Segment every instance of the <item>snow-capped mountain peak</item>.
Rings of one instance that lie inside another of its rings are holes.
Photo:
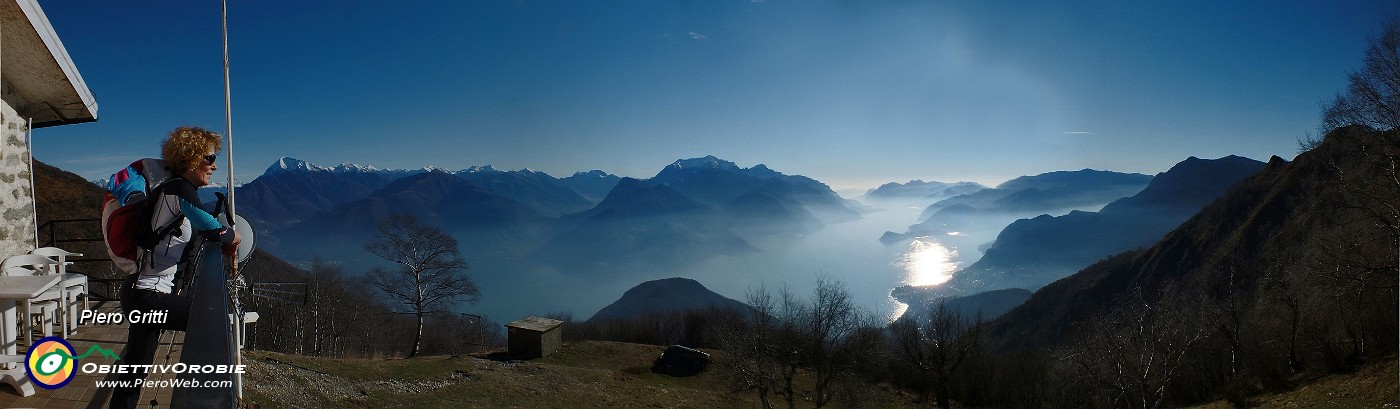
[[[594,178],[605,178],[611,176],[607,173],[601,170],[595,170],[597,169],[584,172],[580,171],[575,173],[572,177],[579,178],[585,177]]]
[[[471,173],[494,173],[499,171],[495,169],[490,165],[484,165],[480,166],[471,166],[467,168],[454,173],[464,174]]]
[[[712,155],[709,155],[702,158],[682,159],[674,162],[669,166],[676,169],[706,169],[740,170],[735,163],[720,159]]]
[[[322,172],[345,173],[375,173],[382,171],[372,166],[362,165],[345,162],[333,167],[328,167],[314,164],[301,160],[285,156],[280,158],[276,161],[267,169],[266,174],[275,174],[289,172]]]
[[[265,173],[269,174],[273,174],[285,172],[301,171],[305,172],[314,171],[328,171],[331,169],[311,164],[304,161],[289,157],[283,156],[276,161],[269,167]]]
[[[347,163],[342,163],[331,170],[337,172],[360,172],[367,173],[376,172],[379,170],[372,166]]]

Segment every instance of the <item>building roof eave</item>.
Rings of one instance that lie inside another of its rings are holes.
[[[96,121],[98,106],[92,93],[85,83],[71,58],[36,0],[0,0],[0,23],[5,42],[0,50],[0,74],[15,93],[25,100],[23,106],[16,107],[21,116],[34,119],[34,128]]]

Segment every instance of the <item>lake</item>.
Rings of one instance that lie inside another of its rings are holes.
[[[695,265],[662,271],[646,269],[620,269],[612,273],[578,277],[550,268],[481,260],[473,262],[470,273],[480,288],[482,297],[476,304],[463,306],[459,311],[486,316],[502,324],[524,316],[564,312],[582,321],[618,298],[628,289],[644,281],[674,277],[684,277],[696,280],[711,290],[730,298],[747,302],[747,292],[763,287],[774,292],[784,287],[803,298],[809,295],[819,277],[824,277],[844,284],[857,305],[883,317],[895,317],[905,308],[888,296],[891,289],[902,284],[924,285],[942,282],[958,267],[967,265],[981,255],[975,250],[944,247],[948,240],[927,236],[888,246],[878,240],[885,231],[901,232],[915,222],[927,201],[875,201],[864,203],[876,210],[857,220],[833,224],[806,235],[753,243],[760,251],[741,255],[713,257]]]

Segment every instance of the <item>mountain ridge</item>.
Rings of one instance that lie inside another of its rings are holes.
[[[718,308],[732,309],[743,312],[749,312],[752,308],[746,304],[723,296],[713,292],[695,280],[682,277],[674,277],[643,282],[625,291],[623,295],[615,301],[604,307],[587,320],[591,322],[606,320],[625,320],[648,315],[697,309]]]
[[[1188,295],[1205,301],[1177,307],[1191,309],[1210,308],[1210,304],[1235,305],[1245,322],[1275,322],[1282,319],[1273,306],[1285,295],[1298,305],[1336,306],[1352,313],[1339,314],[1329,309],[1299,311],[1302,316],[1336,325],[1309,329],[1359,341],[1361,336],[1388,340],[1383,334],[1368,335],[1367,326],[1384,324],[1395,316],[1393,306],[1344,303],[1330,294],[1383,291],[1355,285],[1373,274],[1393,282],[1396,263],[1394,221],[1373,224],[1366,209],[1400,199],[1400,186],[1390,183],[1368,184],[1390,176],[1365,171],[1396,152],[1400,139],[1395,132],[1379,133],[1346,127],[1329,133],[1321,144],[1289,162],[1274,155],[1262,170],[1237,184],[1150,247],[1111,256],[1039,290],[1027,301],[989,326],[1000,350],[1020,350],[1056,345],[1071,336],[1070,323],[1093,319],[1136,290],[1150,303]],[[1359,257],[1380,264],[1379,269],[1338,269],[1338,251],[1355,251],[1344,257]],[[1366,195],[1347,193],[1361,184],[1375,188]],[[1340,271],[1352,279],[1328,278]],[[1276,293],[1293,287],[1292,293]]]
[[[1151,245],[1239,182],[1264,168],[1265,163],[1232,155],[1217,159],[1207,160],[1191,157],[1156,175],[1143,190],[1134,195],[1113,201],[1097,212],[1072,211],[1062,216],[1043,215],[1015,221],[1002,230],[981,259],[958,271],[943,287],[924,290],[925,297],[974,293],[1002,288],[1024,288],[1034,290],[1077,271],[1102,258],[1137,248]]]

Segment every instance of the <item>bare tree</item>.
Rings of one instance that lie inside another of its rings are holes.
[[[1352,125],[1359,125],[1381,131],[1400,129],[1400,18],[1392,18],[1385,23],[1379,36],[1372,37],[1364,59],[1364,69],[1348,74],[1349,85],[1346,93],[1338,95],[1324,110],[1321,135],[1334,129]]]
[[[428,326],[433,329],[425,334],[422,349],[423,354],[446,354],[457,356],[467,353],[484,351],[492,347],[503,343],[501,325],[489,319],[474,315],[458,314],[440,316],[430,320]]]
[[[311,355],[321,356],[343,356],[345,341],[355,328],[372,319],[375,314],[383,315],[384,308],[369,297],[372,295],[362,286],[362,281],[347,278],[341,267],[318,258],[312,262],[311,273],[306,290],[306,305],[302,313],[309,316],[309,324],[312,328],[309,337]],[[373,302],[377,305],[366,305]]]
[[[1146,409],[1161,407],[1166,397],[1167,390],[1181,373],[1194,347],[1207,336],[1207,323],[1200,320],[1199,311],[1200,300],[1193,297],[1165,296],[1153,303],[1140,288],[1134,288],[1117,302],[1113,309],[1098,319],[1087,323],[1067,347],[1061,350],[1058,357],[1065,369],[1079,379],[1091,383],[1100,393],[1101,403],[1111,406],[1127,406]]]
[[[1382,234],[1320,243],[1324,254],[1317,272],[1330,272],[1349,294],[1336,296],[1338,304],[1371,310],[1376,298],[1396,299],[1396,271],[1400,269],[1400,204],[1400,139],[1400,39],[1400,16],[1392,16],[1385,22],[1379,34],[1369,39],[1362,69],[1348,74],[1348,88],[1324,108],[1320,133],[1324,139],[1339,138],[1335,152],[1350,157],[1360,156],[1360,166],[1350,167],[1337,165],[1336,155],[1330,165],[1341,187],[1340,192],[1350,209],[1350,221],[1363,228],[1358,236],[1365,235],[1366,227],[1383,225]],[[1359,357],[1369,352],[1365,340],[1375,337],[1368,333],[1376,324],[1375,319],[1365,323],[1359,315],[1341,311],[1352,346],[1352,357]],[[1313,140],[1303,145],[1308,149],[1321,145],[1322,140]],[[1388,323],[1395,324],[1397,318],[1391,317]],[[1383,347],[1379,350],[1393,350],[1393,346]],[[1379,332],[1395,333],[1387,328]]]
[[[930,394],[934,395],[940,408],[947,409],[951,407],[950,396],[952,392],[951,388],[963,366],[983,347],[981,319],[967,320],[960,313],[947,307],[941,299],[929,312],[922,321],[900,320],[891,325],[897,347],[906,362],[914,365],[928,384],[923,391],[923,399],[927,401]]]
[[[1400,137],[1395,130],[1384,132],[1370,131],[1369,127],[1353,125],[1335,130],[1312,153],[1320,157],[1327,179],[1317,199],[1317,209],[1312,216],[1325,220],[1329,233],[1309,238],[1314,255],[1303,262],[1316,276],[1327,277],[1322,282],[1326,290],[1331,292],[1336,316],[1352,349],[1348,361],[1355,363],[1376,351],[1368,341],[1380,341],[1382,333],[1394,332],[1378,325],[1383,316],[1394,314],[1394,309],[1383,310],[1375,308],[1379,299],[1394,299],[1400,262],[1397,251],[1400,246]],[[1387,33],[1400,37],[1396,27],[1388,26]],[[1380,351],[1394,348],[1386,345]]]
[[[747,299],[753,314],[745,320],[730,322],[727,329],[722,332],[722,343],[731,357],[724,365],[732,391],[757,391],[763,408],[774,409],[773,396],[786,396],[789,408],[796,405],[793,384],[798,368],[796,340],[791,327],[787,326],[790,322],[784,318],[795,300],[785,288],[780,292],[781,300],[777,300],[763,287],[749,291]]]
[[[873,332],[860,330],[870,327],[871,317],[855,308],[843,284],[825,279],[820,279],[810,300],[801,300],[784,288],[776,298],[763,288],[750,292],[749,301],[754,310],[751,320],[733,326],[726,331],[722,341],[732,356],[728,366],[731,383],[736,391],[757,390],[765,408],[773,407],[771,395],[783,397],[790,409],[800,401],[810,401],[817,407],[827,406],[843,393],[856,391],[846,387],[861,363],[871,361],[865,358],[875,350],[879,340],[870,336]],[[800,387],[796,381],[800,374],[811,374],[813,381],[810,389]]]
[[[873,318],[855,307],[850,294],[843,283],[822,277],[816,284],[811,300],[803,311],[806,317],[800,328],[808,341],[805,358],[815,378],[813,400],[818,408],[831,403],[839,394],[849,390],[841,388],[864,360],[865,356],[876,347],[874,340],[859,329],[875,326]]]
[[[379,225],[377,238],[365,245],[366,250],[379,257],[398,265],[398,269],[390,270],[377,268],[372,271],[372,286],[382,292],[389,300],[389,308],[395,313],[413,315],[417,321],[415,337],[408,357],[416,356],[421,345],[425,318],[442,314],[461,301],[474,302],[480,294],[474,283],[465,273],[468,264],[460,255],[456,239],[440,229],[420,223],[410,215],[396,215],[383,220]]]

